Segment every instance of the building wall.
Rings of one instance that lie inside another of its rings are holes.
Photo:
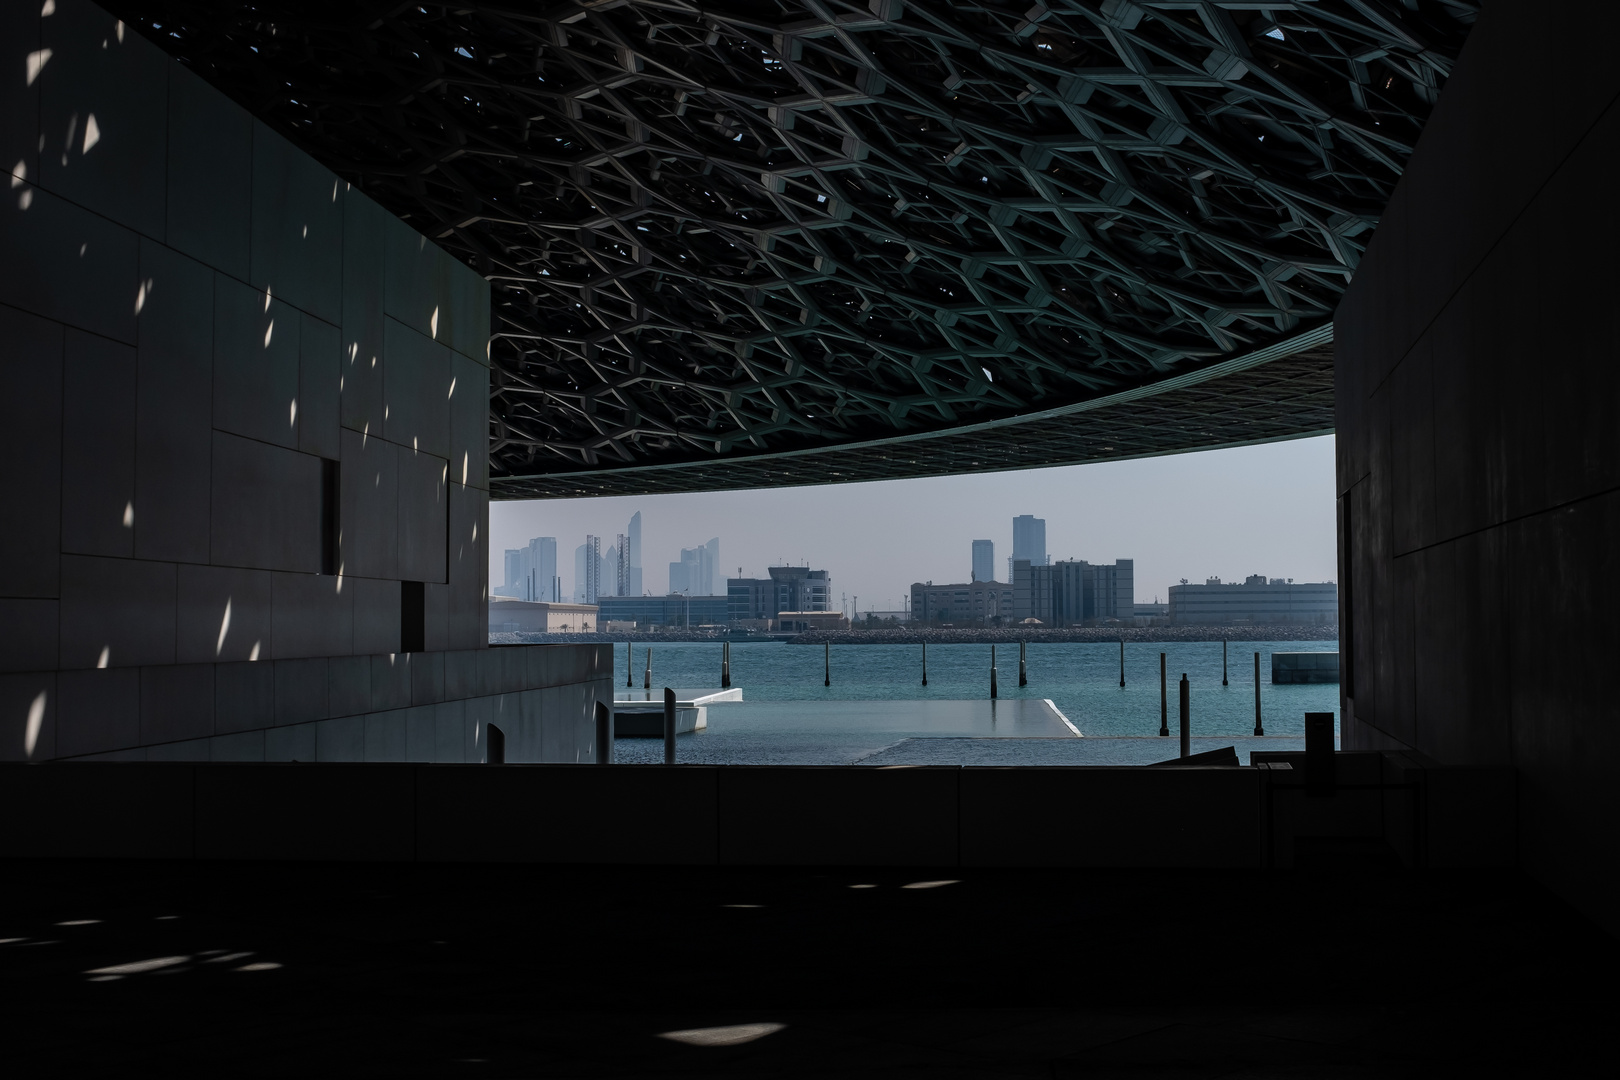
[[[978,625],[998,617],[1004,622],[1011,621],[1014,610],[1012,585],[991,581],[937,585],[915,582],[911,587],[911,619],[921,622],[948,622],[958,625]]]
[[[0,756],[24,759],[117,750],[178,732],[237,735],[272,667],[286,661],[395,654],[410,642],[406,582],[421,583],[421,652],[483,648],[486,643],[488,284],[98,8],[78,0],[0,6],[0,157],[12,171],[0,201],[0,449],[12,481],[0,509]],[[259,665],[251,679],[231,665]]]
[[[488,606],[488,633],[518,632],[527,633],[578,633],[593,632],[599,628],[599,608],[595,605],[587,605],[545,601],[535,602],[511,599],[492,599]]]
[[[1329,624],[1338,619],[1338,586],[1332,583],[1289,583],[1269,580],[1263,584],[1234,584],[1174,585],[1169,588],[1168,616],[1175,625],[1293,624]]]
[[[1620,231],[1614,195],[1614,163],[1620,152],[1620,69],[1607,53],[1620,31],[1620,7],[1591,0],[1569,0],[1553,20],[1532,0],[1494,0],[1485,7],[1335,318],[1343,720],[1345,747],[1409,746],[1449,765],[1513,765],[1518,776],[1518,861],[1612,930],[1620,929],[1620,789],[1610,774],[1620,743],[1608,673],[1620,651],[1620,626],[1611,616],[1620,601],[1620,447],[1614,412],[1620,397],[1619,324],[1611,315],[1620,275],[1611,253]]]

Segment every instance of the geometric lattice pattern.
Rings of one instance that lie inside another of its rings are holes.
[[[1055,431],[1016,419],[1143,388],[1323,327],[1352,273],[1479,7],[1463,0],[1244,0],[1240,2],[842,0],[611,0],[548,5],[367,6],[150,0],[109,6],[216,85],[489,278],[496,298],[490,467],[496,495],[651,491],[913,475],[986,458],[984,424],[1044,463],[1096,459],[1051,439],[1160,452],[1206,444],[1249,426],[1268,439],[1324,429],[1320,386],[1303,376],[1276,380],[1263,425],[1238,416],[1154,427],[1145,399],[1069,415]],[[1200,408],[1229,409],[1242,398],[1201,383]],[[901,438],[927,454],[870,450]]]

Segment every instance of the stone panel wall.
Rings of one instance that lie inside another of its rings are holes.
[[[0,758],[38,759],[46,743],[28,710],[47,689],[53,754],[81,754],[200,730],[206,673],[242,663],[385,654],[402,649],[402,581],[423,582],[428,652],[484,648],[488,518],[487,436],[489,297],[488,283],[95,6],[79,0],[0,7],[0,156],[10,180],[0,195],[0,454],[11,482],[0,508]],[[211,680],[219,687],[257,685],[235,674]]]
[[[1561,5],[1556,20],[1532,0],[1492,0],[1479,20],[1335,319],[1344,737],[1345,748],[1412,747],[1447,765],[1513,766],[1518,774],[1519,862],[1609,927],[1620,928],[1620,790],[1606,772],[1620,750],[1620,729],[1606,676],[1620,647],[1620,441],[1614,416],[1620,399],[1620,328],[1611,311],[1620,280],[1611,242],[1620,238],[1612,181],[1620,154],[1620,71],[1607,52],[1620,28],[1620,7],[1588,0]]]

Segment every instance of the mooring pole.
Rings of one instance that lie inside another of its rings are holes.
[[[1161,728],[1159,733],[1160,737],[1169,737],[1169,732],[1167,722],[1166,656],[1166,654],[1161,651],[1160,658],[1161,717]]]
[[[722,642],[721,688],[729,688],[731,685],[729,662],[729,641]]]
[[[1260,692],[1260,654],[1257,650],[1254,654],[1255,715],[1254,736],[1264,736],[1262,721]]]
[[[992,643],[990,675],[990,698],[993,700],[997,698],[997,679],[995,651],[996,647]]]
[[[651,684],[651,660],[652,650],[650,644],[646,651],[646,663],[644,679],[644,690],[650,690]]]
[[[1180,757],[1185,758],[1190,757],[1190,712],[1189,685],[1185,672],[1181,677],[1179,686],[1180,696]]]
[[[1027,642],[1020,641],[1020,646],[1019,669],[1019,686],[1024,687],[1028,685],[1026,662],[1026,656]]]
[[[1223,687],[1228,686],[1227,643],[1227,640],[1223,639],[1223,679],[1222,683]]]
[[[1121,637],[1119,644],[1119,661],[1120,667],[1119,684],[1120,688],[1124,688],[1126,684],[1125,679],[1124,648],[1124,643]]]
[[[824,687],[830,687],[830,642],[824,644]]]
[[[613,719],[611,709],[606,703],[598,701],[594,709],[596,764],[612,764],[613,754]]]
[[[922,685],[926,687],[928,683],[926,661],[926,642],[922,642]]]
[[[664,743],[664,765],[671,765],[675,764],[676,702],[675,693],[673,689],[666,687],[664,693],[663,727]]]
[[[626,688],[633,688],[633,644],[627,642],[627,655],[626,684]]]

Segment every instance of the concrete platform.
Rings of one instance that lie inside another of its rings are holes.
[[[615,737],[663,737],[664,691],[659,688],[651,690],[619,690],[614,695]],[[710,704],[743,702],[743,689],[734,687],[726,689],[676,689],[676,734],[684,734],[705,730],[707,726],[707,709]]]

